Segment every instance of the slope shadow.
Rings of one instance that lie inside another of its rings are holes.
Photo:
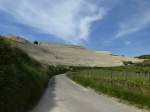
[[[41,98],[39,102],[35,107],[36,108],[32,108],[34,109],[28,112],[49,112],[56,106],[55,101],[55,87],[56,83],[55,78],[54,76],[52,79],[51,78],[48,84],[48,86],[45,92]]]

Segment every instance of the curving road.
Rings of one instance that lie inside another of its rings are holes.
[[[49,83],[49,85],[45,93],[41,99],[38,105],[31,111],[29,112],[145,112],[142,110],[140,110],[134,107],[124,104],[118,102],[112,98],[107,97],[103,95],[99,95],[97,94],[93,91],[85,88],[75,83],[69,79],[64,75],[56,75]]]

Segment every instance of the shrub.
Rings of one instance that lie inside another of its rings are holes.
[[[39,44],[38,41],[34,41],[34,44],[37,45]]]
[[[122,62],[125,63],[123,64],[127,66],[128,65],[132,65],[134,63],[131,61],[126,61]]]

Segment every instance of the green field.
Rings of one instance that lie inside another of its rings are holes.
[[[36,61],[32,59],[25,53],[21,50],[12,46],[14,45],[8,40],[0,37],[0,112],[24,112],[29,109],[33,107],[39,99],[42,94],[44,91],[49,79],[50,78],[54,75],[56,75],[60,73],[63,73],[67,70],[62,67],[57,67],[51,66],[47,67],[42,65]]]
[[[132,64],[127,66],[119,67],[115,67],[95,68],[82,68],[76,69],[68,74],[68,78],[69,77],[76,82],[86,87],[88,87],[92,88],[98,92],[107,94],[111,96],[119,98],[125,101],[127,101],[140,107],[143,107],[150,108],[150,73],[149,58],[146,58],[149,60],[145,60],[142,64]]]

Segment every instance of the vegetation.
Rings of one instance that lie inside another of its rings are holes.
[[[44,90],[47,84],[49,78],[56,74],[65,72],[66,69],[59,67],[50,66],[49,68],[43,66],[34,60],[30,58],[27,54],[20,50],[20,49],[12,47],[11,42],[8,40],[0,37],[0,112],[23,112],[32,107],[37,101],[40,97]]]
[[[39,44],[38,41],[34,41],[34,44],[37,45]]]
[[[140,56],[137,58],[144,59],[146,60],[142,63],[142,66],[150,66],[150,55],[143,55],[141,56]]]
[[[150,66],[150,62],[149,60],[145,60],[142,64],[133,64],[130,62],[125,66],[119,67],[115,67],[95,68],[80,68],[79,70],[75,69],[75,70],[69,73],[68,72],[68,77],[80,84],[86,87],[89,87],[94,89],[98,92],[102,92],[112,96],[115,97],[128,101],[131,103],[136,104],[141,107],[146,107],[150,108]]]
[[[145,59],[150,59],[150,55],[143,55],[136,58]]]

